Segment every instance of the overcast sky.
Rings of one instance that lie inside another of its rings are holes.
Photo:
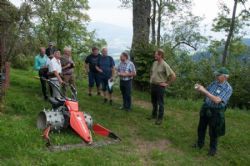
[[[132,13],[131,9],[129,9],[119,8],[119,7],[121,3],[119,0],[89,0],[89,3],[90,9],[88,12],[92,22],[101,22],[108,23],[121,26],[123,27],[127,27],[132,29]],[[193,0],[194,3],[193,8],[193,13],[196,15],[205,17],[205,20],[202,22],[205,24],[211,25],[213,19],[217,16],[218,10],[218,6],[219,2],[225,2],[232,8],[233,4],[233,0]],[[10,0],[11,2],[17,6],[21,5],[19,4],[24,0]],[[250,2],[248,2],[247,7],[250,6]],[[250,35],[249,33],[248,36]]]

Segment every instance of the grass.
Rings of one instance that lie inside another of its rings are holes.
[[[11,85],[5,97],[4,108],[0,113],[0,165],[105,165],[241,165],[249,165],[250,161],[250,132],[249,128],[250,124],[250,113],[246,111],[229,109],[226,113],[227,134],[219,139],[218,155],[214,157],[208,157],[207,154],[209,141],[203,150],[195,150],[190,147],[196,139],[196,130],[198,121],[199,111],[202,101],[179,100],[168,98],[166,100],[166,106],[165,119],[162,126],[156,126],[153,121],[145,120],[150,113],[149,93],[144,92],[133,92],[133,101],[134,103],[133,112],[128,113],[119,110],[120,100],[120,95],[117,89],[115,93],[117,99],[113,106],[106,105],[102,104],[102,98],[99,96],[88,97],[86,92],[87,88],[86,82],[78,82],[78,93],[80,109],[91,114],[95,121],[102,124],[112,130],[122,138],[122,143],[96,148],[84,148],[61,152],[51,152],[47,150],[41,137],[41,131],[35,128],[37,114],[44,108],[49,108],[49,104],[42,99],[39,80],[34,79],[36,73],[32,71],[11,70]],[[81,141],[72,131],[68,130],[60,133],[53,133],[51,137],[54,144],[80,143]],[[94,140],[102,140],[103,138],[94,135]]]

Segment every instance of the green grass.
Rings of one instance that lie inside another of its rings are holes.
[[[120,100],[116,100],[113,106],[105,105],[102,104],[102,98],[99,96],[88,97],[86,92],[87,88],[86,81],[78,82],[78,95],[81,110],[90,113],[96,122],[100,123],[112,130],[122,138],[122,142],[115,144],[97,148],[84,148],[61,152],[51,152],[47,150],[41,137],[41,131],[35,128],[37,114],[44,108],[49,108],[49,104],[40,97],[41,93],[39,80],[35,80],[36,73],[32,71],[11,70],[11,85],[5,97],[4,109],[0,114],[0,165],[241,165],[249,165],[250,161],[250,132],[249,128],[250,124],[250,113],[246,111],[229,109],[226,113],[227,134],[219,139],[218,155],[214,157],[209,157],[206,155],[208,150],[208,136],[205,148],[201,150],[195,150],[190,147],[196,139],[196,130],[198,121],[199,109],[202,101],[179,100],[168,98],[166,100],[166,111],[163,126],[156,126],[153,121],[146,120],[151,108],[149,103],[150,99],[149,94],[145,92],[133,92],[134,102],[133,112],[128,113],[118,110]],[[71,131],[67,130],[60,133],[55,133],[51,134],[52,141],[55,145],[59,144],[78,143],[82,141]],[[94,140],[102,140],[103,138],[94,135]],[[119,99],[119,92],[117,89],[115,93]]]

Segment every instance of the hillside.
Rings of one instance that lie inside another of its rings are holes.
[[[49,108],[49,104],[40,97],[41,94],[39,80],[35,80],[36,73],[32,71],[11,70],[11,86],[5,98],[5,110],[0,113],[0,165],[242,165],[248,165],[250,161],[250,150],[249,146],[250,138],[250,113],[246,111],[228,109],[226,113],[226,119],[227,131],[226,135],[219,140],[219,148],[218,155],[212,158],[207,156],[208,146],[208,139],[207,139],[205,148],[201,150],[194,150],[191,146],[194,142],[196,138],[196,129],[198,121],[199,111],[202,100],[196,101],[167,99],[166,104],[166,112],[163,125],[158,127],[152,122],[145,119],[150,113],[149,93],[143,92],[134,92],[134,97],[133,101],[135,105],[132,112],[128,113],[119,110],[120,102],[119,90],[115,90],[116,99],[113,106],[103,105],[102,100],[100,96],[95,96],[89,97],[86,92],[87,86],[84,80],[78,82],[78,90],[80,106],[81,110],[85,111],[91,114],[95,121],[111,129],[122,138],[122,143],[95,148],[86,148],[54,153],[47,150],[41,137],[41,131],[37,130],[35,124],[37,115],[44,107]],[[78,143],[82,141],[71,131],[63,131],[60,133],[54,133],[51,135],[53,144]],[[94,135],[94,140],[102,140],[104,139]]]

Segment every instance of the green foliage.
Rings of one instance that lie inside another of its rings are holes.
[[[152,63],[154,59],[155,46],[151,45],[147,45],[149,46],[141,46],[136,48],[133,52],[133,59],[135,63],[137,71],[137,75],[135,78],[136,86],[142,90],[149,87],[149,76]]]
[[[32,66],[33,64],[33,57],[31,56],[27,56],[23,54],[19,54],[13,58],[11,62],[12,67],[20,69],[24,69],[26,70]]]
[[[207,87],[215,78],[213,73],[216,69],[220,67],[220,62],[219,57],[215,55],[209,59],[205,59],[197,62],[193,61],[191,56],[186,52],[181,51],[177,52],[172,52],[171,47],[165,47],[165,60],[171,67],[175,71],[177,78],[175,82],[171,86],[166,89],[167,96],[170,96],[183,99],[190,99],[195,100],[202,97],[201,95],[194,90],[194,84],[199,83]],[[250,91],[249,86],[250,78],[247,74],[250,70],[249,63],[244,64],[235,57],[235,55],[232,55],[231,63],[227,66],[230,70],[230,77],[229,82],[232,86],[234,90],[233,94],[230,101],[229,105],[234,107],[236,106],[242,108],[250,108],[249,102],[250,100],[249,95]],[[141,49],[137,49],[134,53],[134,60],[136,64],[137,70],[137,75],[135,78],[136,88],[143,90],[149,90],[149,85],[150,69],[152,65],[153,61],[153,57],[155,49],[152,45],[148,47],[142,47]],[[217,51],[213,50],[218,53]]]

